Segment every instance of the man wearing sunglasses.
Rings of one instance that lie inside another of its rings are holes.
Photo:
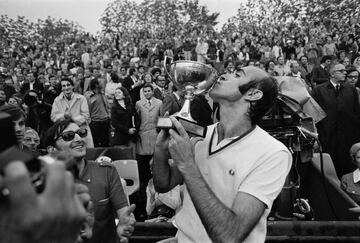
[[[109,163],[104,162],[100,163],[91,162],[85,159],[86,151],[85,139],[87,135],[87,129],[79,127],[71,118],[56,122],[48,131],[44,143],[50,153],[53,151],[61,151],[75,158],[76,163],[75,170],[78,178],[78,182],[85,185],[89,188],[89,193],[94,206],[94,211],[95,221],[93,229],[93,236],[90,242],[105,243],[120,242],[126,242],[131,235],[134,229],[135,219],[132,213],[135,208],[135,205],[128,206],[127,199],[121,184],[119,176],[115,168]],[[119,220],[118,226],[115,225],[115,214]]]
[[[356,167],[352,162],[348,152],[353,143],[360,141],[360,110],[358,94],[355,87],[345,82],[346,72],[345,66],[342,64],[335,64],[330,67],[330,81],[319,85],[314,88],[312,92],[312,96],[321,107],[325,111],[327,115],[324,119],[317,123],[317,127],[319,135],[319,139],[324,152],[329,153],[334,164],[338,177],[340,178],[345,174],[352,172]]]

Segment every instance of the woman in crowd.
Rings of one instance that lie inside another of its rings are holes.
[[[115,89],[114,97],[114,101],[111,108],[111,123],[115,130],[113,141],[113,145],[129,145],[136,141],[136,133],[135,122],[134,109],[131,100],[130,95],[126,88],[123,87],[119,87]]]
[[[352,146],[350,150],[350,154],[353,164],[357,167],[355,171],[344,175],[341,180],[341,187],[345,192],[349,194],[350,197],[358,204],[360,204],[360,180],[359,182],[360,174],[360,143],[357,143]]]
[[[114,72],[110,74],[110,82],[107,82],[105,86],[105,95],[107,99],[109,104],[111,105],[113,103],[114,99],[115,90],[120,87],[122,86],[119,76]]]

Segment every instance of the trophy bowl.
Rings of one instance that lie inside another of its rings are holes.
[[[173,83],[175,87],[181,90],[184,90],[186,86],[190,85],[194,87],[194,93],[195,95],[203,93],[210,89],[218,78],[219,77],[218,73],[215,69],[208,65],[199,62],[191,61],[184,61],[184,60],[173,62],[167,65],[167,60],[169,60],[166,56],[164,60],[165,70],[166,74]]]
[[[165,73],[173,83],[176,88],[183,91],[185,100],[182,108],[175,116],[183,126],[187,132],[193,135],[204,137],[206,133],[206,127],[199,126],[191,116],[190,111],[190,103],[194,96],[204,93],[210,89],[219,77],[218,71],[210,66],[199,62],[191,61],[179,61],[173,62],[171,58],[165,57],[164,60],[164,67]],[[157,127],[165,129],[174,127],[170,119],[165,117],[160,117],[158,121]]]

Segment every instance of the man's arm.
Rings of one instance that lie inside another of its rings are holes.
[[[290,167],[288,161],[291,160],[289,153],[283,152],[276,153],[255,170],[248,175],[246,180],[240,187],[231,208],[227,207],[213,192],[204,179],[198,167],[195,162],[194,150],[184,129],[179,122],[172,118],[172,120],[179,134],[170,129],[170,135],[172,138],[169,143],[169,149],[176,165],[183,177],[193,203],[202,222],[211,240],[215,242],[240,242],[244,240],[258,223],[266,208],[270,208],[274,200],[281,190]]]
[[[168,160],[169,162],[169,154],[168,149],[169,137],[168,132],[162,129],[158,135],[156,142],[153,160],[152,169],[153,177],[153,181],[156,191],[160,193],[164,193],[169,191],[177,185],[182,183],[183,179],[178,169],[174,166],[170,166]]]

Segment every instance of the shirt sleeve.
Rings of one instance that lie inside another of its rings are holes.
[[[291,154],[284,150],[265,157],[263,162],[250,173],[244,181],[239,187],[238,191],[247,193],[255,197],[264,203],[270,209],[273,202],[279,194],[282,189],[286,179],[291,167],[292,159]]]
[[[108,178],[109,176],[110,190],[109,188],[110,194],[110,199],[113,206],[115,210],[117,210],[126,206],[128,206],[127,198],[125,194],[125,192],[122,186],[119,175],[114,167],[109,167]]]

